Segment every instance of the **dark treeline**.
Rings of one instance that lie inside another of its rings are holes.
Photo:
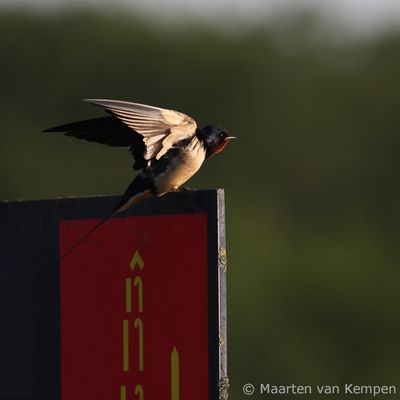
[[[136,101],[184,111],[203,125],[213,122],[226,126],[238,139],[224,154],[211,160],[189,184],[196,188],[225,187],[227,197],[229,268],[229,357],[233,399],[242,399],[241,387],[245,382],[280,384],[396,384],[400,375],[400,305],[397,285],[400,277],[398,244],[400,211],[399,173],[400,117],[399,108],[400,32],[389,33],[361,41],[321,39],[311,19],[295,19],[276,30],[262,25],[225,32],[198,22],[175,28],[165,25],[157,29],[157,18],[80,11],[29,15],[0,12],[0,128],[0,197],[6,199],[121,193],[134,174],[128,152],[39,132],[44,128],[76,119],[102,115],[100,110],[80,102],[84,98],[112,98]]]

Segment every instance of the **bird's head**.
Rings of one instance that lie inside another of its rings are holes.
[[[231,139],[235,139],[235,137],[230,135],[226,129],[215,125],[209,125],[201,129],[201,136],[205,142],[207,146],[208,150],[208,155],[213,155],[219,153],[224,150],[224,149]]]

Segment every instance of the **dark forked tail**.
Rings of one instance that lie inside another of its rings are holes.
[[[82,237],[75,243],[69,249],[59,260],[60,263],[70,254],[86,239],[95,231],[111,218],[116,215],[128,209],[135,204],[145,199],[153,196],[153,186],[151,182],[145,174],[141,173],[142,174],[137,175],[131,184],[130,184],[118,203],[114,208],[110,214],[103,219],[92,228]]]
[[[60,258],[59,262],[61,263],[71,252],[78,247],[80,243],[81,243],[87,238],[96,230],[107,221],[114,215],[114,212],[113,212],[99,222],[82,237],[70,247],[68,251]]]

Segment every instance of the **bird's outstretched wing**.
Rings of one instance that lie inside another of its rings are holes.
[[[190,117],[182,113],[176,111],[135,103],[123,101],[99,99],[87,99],[88,102],[102,107],[108,112],[115,116],[133,130],[143,136],[145,147],[143,156],[145,160],[158,159],[162,157],[173,145],[181,140],[187,139],[195,135],[197,126],[196,122]]]
[[[44,130],[44,132],[62,132],[67,136],[71,136],[76,138],[108,145],[115,147],[129,147],[135,161],[134,165],[134,169],[139,170],[146,166],[147,162],[144,158],[145,146],[142,135],[134,131],[121,121],[113,116],[91,119],[69,123]]]
[[[103,108],[113,116],[85,120],[71,123],[47,129],[43,132],[62,132],[66,135],[90,141],[118,147],[129,147],[135,161],[134,169],[141,169],[147,165],[148,161],[154,158],[159,159],[177,142],[195,136],[197,124],[191,117],[176,111],[135,103],[114,100],[88,99],[89,102]]]

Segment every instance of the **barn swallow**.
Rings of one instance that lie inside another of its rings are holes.
[[[223,151],[229,142],[235,136],[230,136],[226,129],[216,125],[209,125],[202,128],[198,128],[195,120],[183,113],[176,111],[132,102],[100,99],[86,99],[89,103],[102,107],[110,116],[75,122],[47,129],[43,132],[61,132],[68,136],[117,147],[128,147],[134,159],[133,169],[140,171],[128,187],[118,203],[109,215],[77,242],[63,257],[64,258],[84,239],[108,219],[128,209],[138,202],[153,196],[159,197],[171,191],[176,191],[197,172],[205,160],[214,155]]]

